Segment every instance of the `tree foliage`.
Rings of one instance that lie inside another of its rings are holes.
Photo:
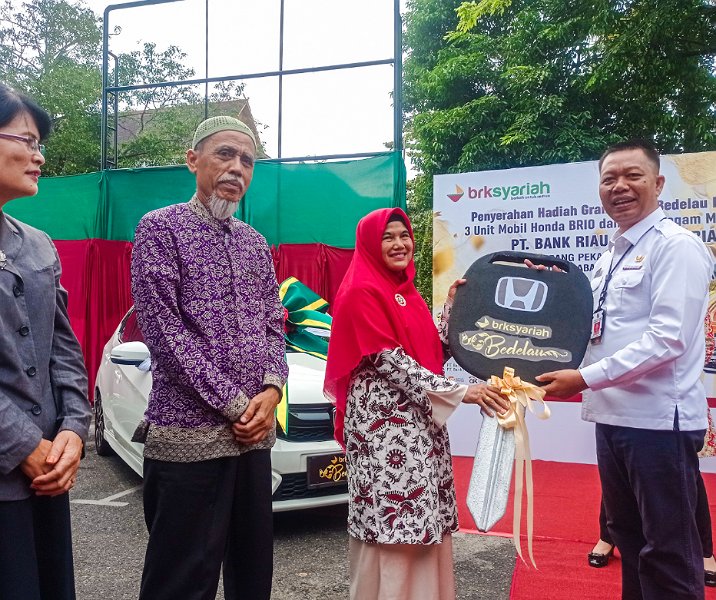
[[[100,166],[101,60],[101,22],[80,0],[4,0],[0,6],[0,80],[30,95],[51,115],[54,131],[47,141],[47,160],[42,171],[48,175],[66,175],[98,170]],[[195,128],[204,116],[204,99],[197,86],[179,86],[128,91],[118,98],[120,116],[129,114],[138,123],[119,147],[120,166],[130,167],[181,163]],[[125,86],[194,78],[194,70],[186,65],[186,54],[175,45],[160,50],[155,43],[144,43],[140,49],[118,56],[117,67],[109,72],[109,81]],[[235,82],[215,86],[209,102],[235,100],[243,96],[243,87]]]
[[[418,212],[430,208],[433,174],[505,168],[596,159],[605,146],[620,139],[637,136],[652,139],[662,153],[716,149],[714,54],[716,50],[716,4],[711,0],[480,0],[469,3],[456,0],[411,0],[406,17],[404,84],[409,148],[424,181],[415,182],[409,202]]]
[[[204,97],[196,86],[169,86],[154,88],[132,90],[121,95],[119,122],[120,130],[123,123],[132,124],[131,136],[121,144],[118,154],[119,167],[134,167],[179,164],[184,161],[185,153],[190,144],[196,127],[205,117]],[[141,85],[165,81],[180,81],[194,78],[195,70],[185,65],[187,54],[173,44],[161,52],[154,43],[144,43],[142,49],[119,55],[116,63],[117,81],[119,86]],[[209,95],[210,104],[235,100],[243,96],[243,84],[232,82],[220,82]],[[110,74],[110,80],[115,81],[114,69]]]
[[[174,164],[181,163],[193,130],[201,119],[203,100],[195,86],[168,86],[163,87],[133,90],[120,95],[119,112],[119,127],[124,122],[133,124],[129,137],[119,148],[119,167]],[[173,44],[164,50],[158,50],[155,43],[144,43],[142,49],[118,55],[115,68],[110,73],[110,81],[116,81],[120,86],[141,85],[165,81],[179,81],[193,78],[196,72],[184,64],[187,54]]]
[[[0,80],[31,95],[52,116],[54,133],[48,141],[48,158],[44,171],[51,175],[97,170],[99,164],[99,99],[101,91],[101,76],[97,59],[101,38],[98,20],[90,9],[64,0],[29,0],[19,5],[6,0],[0,7]]]

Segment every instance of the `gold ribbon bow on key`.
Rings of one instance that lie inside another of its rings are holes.
[[[510,400],[510,407],[503,415],[497,414],[498,423],[505,429],[515,429],[515,483],[513,517],[513,541],[518,554],[523,559],[520,539],[523,486],[523,472],[526,476],[525,484],[527,499],[527,527],[528,555],[536,569],[532,548],[533,526],[533,481],[529,437],[525,419],[526,408],[540,419],[549,419],[551,412],[544,400],[545,392],[534,384],[522,381],[520,377],[515,376],[514,369],[505,366],[502,378],[492,375],[489,384],[499,389],[501,393]],[[533,406],[534,401],[540,402],[543,407],[542,412],[536,413]]]

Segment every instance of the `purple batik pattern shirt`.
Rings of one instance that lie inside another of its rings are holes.
[[[275,429],[261,442],[250,447],[236,442],[231,432],[231,424],[239,418],[252,398],[268,385],[282,388],[288,374],[283,333],[283,312],[269,248],[264,238],[247,224],[235,218],[219,221],[194,197],[190,202],[171,206],[151,212],[143,217],[136,230],[132,261],[132,291],[139,324],[152,357],[153,384],[144,421],[138,430],[137,439],[145,441],[145,458],[185,462],[236,455],[255,448],[270,448],[275,441]]]

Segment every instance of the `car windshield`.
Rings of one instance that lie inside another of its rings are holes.
[[[119,336],[121,342],[144,342],[143,336],[138,326],[136,312],[132,309],[131,309],[120,329]]]

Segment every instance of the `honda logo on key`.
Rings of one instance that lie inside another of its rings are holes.
[[[496,289],[495,298],[496,304],[504,308],[521,311],[536,312],[540,311],[543,307],[547,296],[547,285],[543,282],[531,279],[508,277],[503,277],[499,279]]]

